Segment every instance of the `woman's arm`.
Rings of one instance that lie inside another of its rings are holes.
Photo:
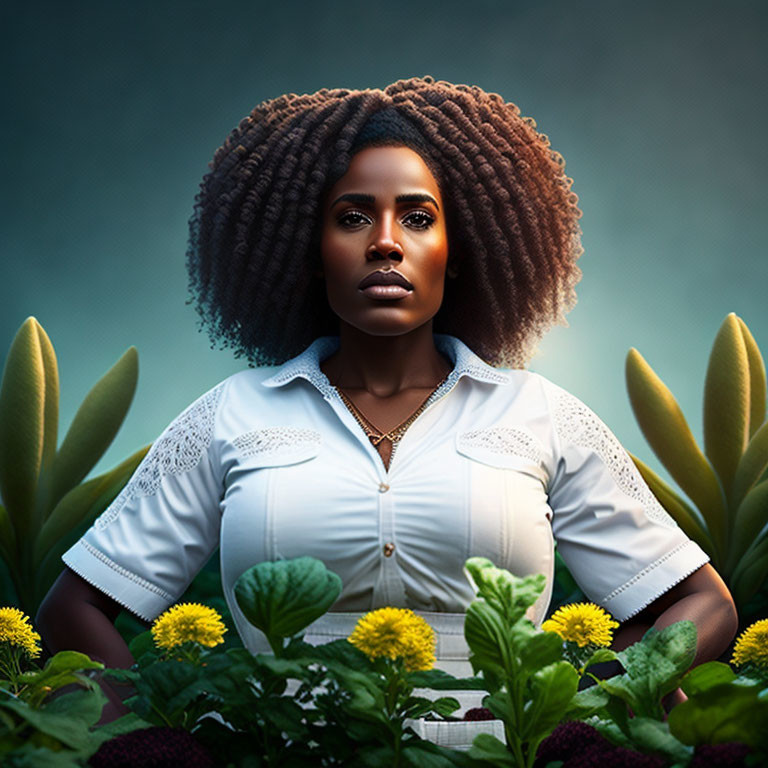
[[[115,627],[114,622],[123,607],[113,599],[90,584],[66,566],[63,572],[51,588],[40,606],[36,620],[46,651],[53,654],[63,650],[77,650],[108,667],[127,668],[133,665],[134,660],[125,642]],[[99,679],[100,684],[109,700],[103,711],[100,724],[112,721],[128,711],[121,700],[132,691],[129,687]]]
[[[715,569],[707,563],[652,602],[640,613],[623,623],[615,635],[612,649],[619,651],[638,641],[651,626],[660,630],[680,620],[690,620],[696,625],[697,633],[696,653],[692,666],[716,659],[725,651],[735,636],[738,628],[738,617],[735,605],[727,587]],[[687,698],[680,688],[666,696],[664,702],[668,709]]]

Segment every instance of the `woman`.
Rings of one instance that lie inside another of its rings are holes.
[[[218,149],[197,198],[188,254],[191,293],[212,337],[257,367],[233,375],[197,400],[167,428],[119,497],[63,559],[67,567],[45,601],[37,621],[51,651],[73,647],[117,667],[133,662],[112,621],[124,606],[149,622],[177,599],[214,550],[220,545],[224,592],[245,646],[261,651],[263,638],[244,619],[231,593],[236,577],[257,561],[308,555],[318,557],[342,577],[344,588],[333,612],[353,615],[384,605],[411,607],[440,624],[443,617],[460,617],[473,595],[461,569],[467,557],[480,554],[519,574],[545,572],[549,586],[528,614],[537,625],[544,619],[551,594],[555,543],[585,593],[624,623],[614,646],[619,649],[639,638],[647,627],[691,618],[700,630],[695,664],[718,656],[736,633],[736,614],[729,593],[703,552],[685,536],[656,501],[611,433],[585,405],[546,379],[522,370],[540,336],[574,304],[580,248],[577,201],[560,157],[515,106],[479,89],[415,77],[376,91],[323,90],[308,96],[287,95],[257,106]],[[116,700],[105,719],[120,712]]]

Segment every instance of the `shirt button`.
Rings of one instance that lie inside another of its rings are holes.
[[[394,543],[389,542],[384,545],[383,549],[383,553],[385,557],[390,557],[393,553],[395,549]]]
[[[384,493],[388,491],[390,487],[387,483],[383,482],[381,482],[379,486],[379,489],[380,493]]]

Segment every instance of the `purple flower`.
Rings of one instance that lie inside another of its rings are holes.
[[[181,766],[188,768],[215,768],[215,763],[206,750],[185,730],[176,728],[152,727],[120,735],[102,744],[97,752],[89,760],[90,768],[177,768]]]

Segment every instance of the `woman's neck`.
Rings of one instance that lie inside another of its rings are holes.
[[[340,326],[340,345],[338,350],[320,364],[320,368],[334,386],[344,389],[364,389],[374,396],[384,398],[392,396],[403,390],[415,388],[432,389],[451,369],[451,364],[435,347],[431,321],[409,333],[392,336],[372,336],[342,322]]]

